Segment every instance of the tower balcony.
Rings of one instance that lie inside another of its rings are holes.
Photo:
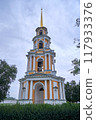
[[[42,71],[36,71],[38,72],[34,71],[30,71],[26,72],[26,75],[29,75],[37,73],[45,74],[49,74],[56,75],[57,71],[48,70],[44,71],[46,70]]]

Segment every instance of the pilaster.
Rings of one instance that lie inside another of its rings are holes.
[[[45,36],[44,38],[44,49],[45,47]]]
[[[45,54],[45,70],[47,70],[47,54]]]
[[[65,92],[64,85],[64,81],[62,82],[63,86],[63,98],[65,101]]]
[[[30,99],[32,99],[33,87],[33,81],[31,81],[30,88]]]
[[[50,53],[49,55],[49,70],[51,70],[51,64],[50,57]]]
[[[50,99],[52,99],[52,84],[51,86],[52,82],[51,80],[49,81],[50,87]]]
[[[33,57],[33,69],[35,72],[35,54]]]
[[[27,71],[29,71],[29,56],[27,56]]]
[[[30,55],[30,72],[32,69],[32,55]]]
[[[19,99],[21,99],[21,95],[22,89],[22,82],[20,82],[19,93]]]
[[[54,56],[53,57],[53,71],[55,71],[55,67]]]
[[[47,99],[47,80],[45,80],[45,99]]]
[[[26,83],[26,99],[28,99],[28,80]]]
[[[24,88],[23,90],[23,99],[25,99],[25,90]],[[25,89],[25,84],[24,82],[24,87]]]
[[[60,99],[62,99],[62,91],[61,82],[59,83],[60,87]]]

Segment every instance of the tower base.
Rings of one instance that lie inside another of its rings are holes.
[[[54,99],[51,100],[45,99],[43,103],[37,102],[39,103],[33,103],[33,100],[29,99],[31,100],[27,99],[29,100],[25,99],[21,99],[23,100],[18,100],[18,103],[23,104],[52,104],[50,105],[61,104],[66,103],[66,100],[52,100]]]

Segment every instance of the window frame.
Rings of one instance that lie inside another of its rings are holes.
[[[40,30],[39,33],[39,35],[43,35],[43,30]]]
[[[39,72],[43,72],[43,60],[42,58],[39,58],[37,63],[38,67],[37,65],[37,71]],[[42,62],[41,64],[42,66],[41,67],[42,69],[40,71],[39,68],[40,70],[39,66],[40,68],[39,63]]]
[[[39,49],[43,49],[43,41],[41,39],[39,42]],[[40,46],[40,44],[41,44],[41,45]]]

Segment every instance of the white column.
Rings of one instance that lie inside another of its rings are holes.
[[[64,81],[63,83],[63,98],[65,101],[65,92],[64,85]]]
[[[33,69],[35,72],[35,54],[33,57]]]
[[[61,82],[59,83],[60,87],[60,99],[62,99],[62,93]]]
[[[22,82],[20,82],[19,93],[19,99],[21,99],[21,95],[22,89]]]
[[[50,83],[50,99],[52,99],[52,91],[51,80],[50,81],[49,85]]]
[[[32,56],[30,54],[30,72],[32,69]]]
[[[36,41],[36,50],[37,48],[37,39]]]
[[[44,39],[44,49],[45,47],[45,37]]]
[[[31,81],[30,88],[30,99],[32,99],[33,87],[33,81]]]
[[[55,71],[55,67],[54,56],[53,57],[53,71]]]
[[[25,99],[25,89],[23,89],[23,99]],[[24,82],[24,86],[25,88],[25,84]]]
[[[27,72],[28,70],[28,65],[29,57],[27,55]]]
[[[27,80],[26,87],[26,94],[25,98],[28,99],[28,82]]]
[[[45,80],[45,99],[47,99],[47,80]]]
[[[64,84],[62,80],[62,94],[64,100]]]
[[[48,48],[50,48],[50,43],[48,41]]]
[[[35,49],[35,43],[33,41],[33,49]]]
[[[47,70],[47,54],[45,54],[45,70]]]
[[[50,59],[50,53],[49,55],[49,70],[51,70],[51,66]]]

